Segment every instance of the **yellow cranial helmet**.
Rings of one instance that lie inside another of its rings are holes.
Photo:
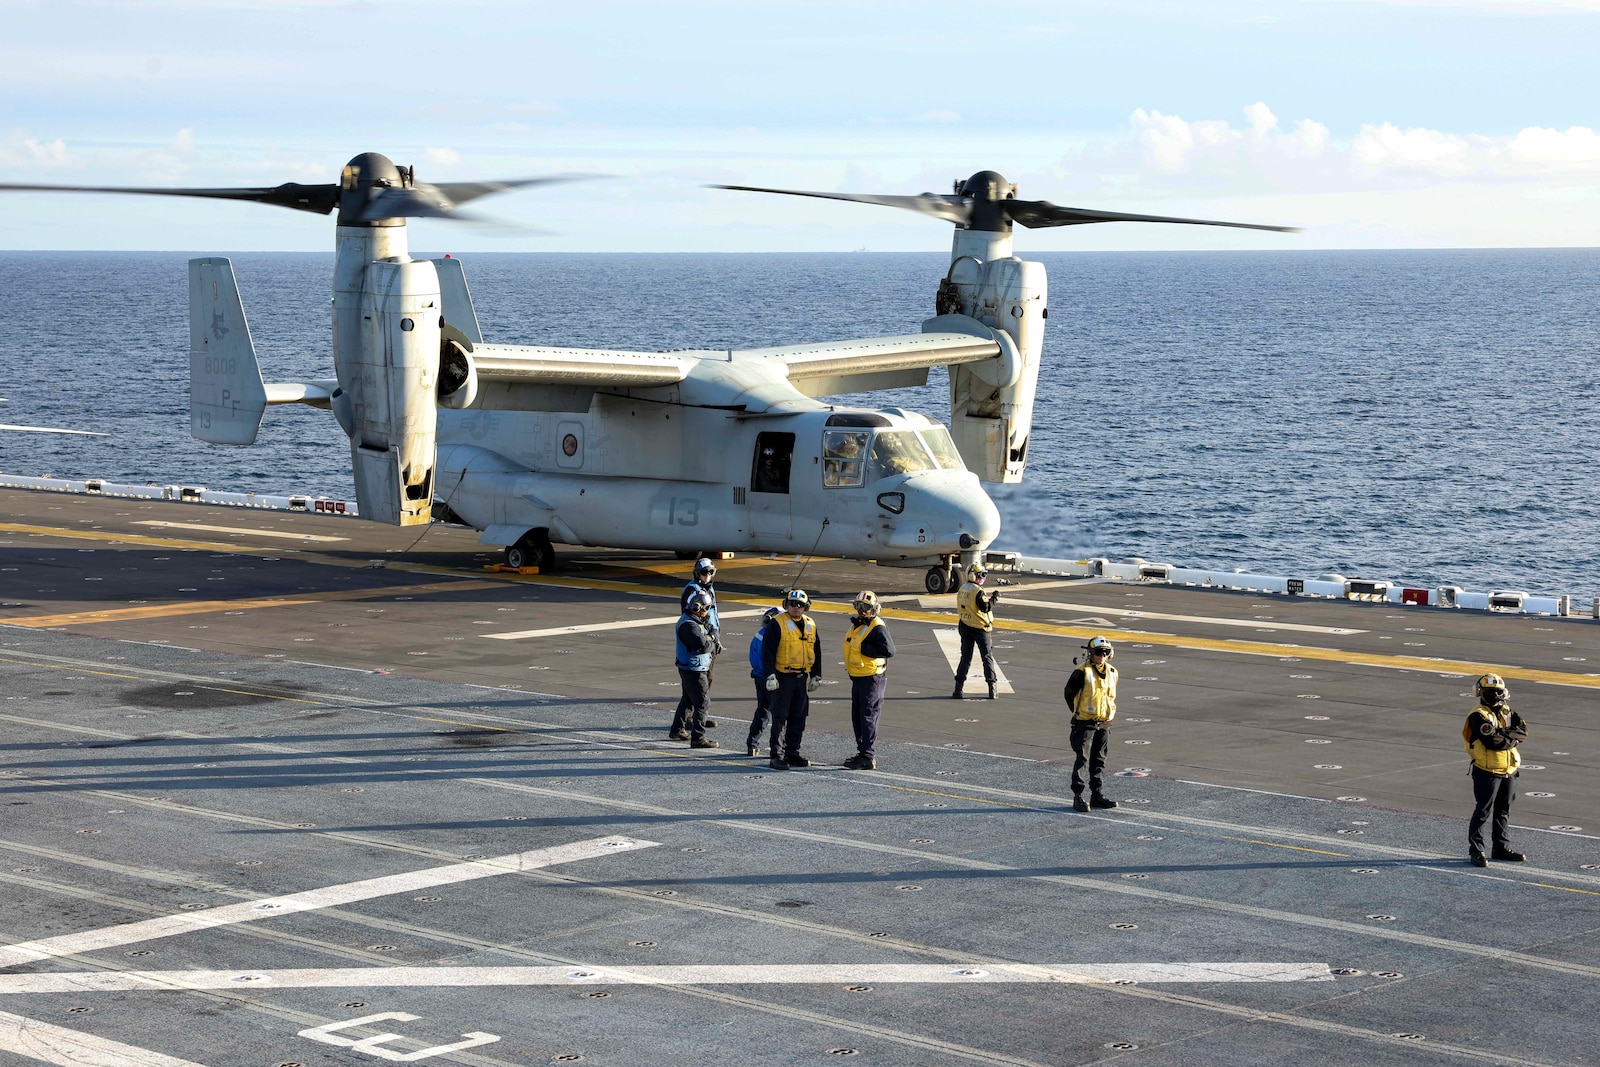
[[[975,562],[967,567],[966,572],[968,579],[975,582],[979,582],[985,579],[987,574],[985,567],[981,563]]]
[[[1503,703],[1507,699],[1508,693],[1505,681],[1500,675],[1493,673],[1487,673],[1477,680],[1475,688],[1479,700],[1491,704]]]
[[[1103,653],[1108,660],[1114,656],[1114,651],[1111,643],[1106,637],[1098,635],[1091,638],[1084,647],[1087,653],[1092,656]]]
[[[877,615],[880,607],[878,598],[874,592],[869,590],[865,590],[858,593],[852,602],[856,613],[860,616],[869,618]]]
[[[791,589],[785,593],[784,602],[785,607],[796,604],[802,607],[808,607],[810,602],[808,595],[803,589]]]

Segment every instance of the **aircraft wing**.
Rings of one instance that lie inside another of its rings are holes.
[[[471,356],[480,381],[543,384],[642,387],[670,385],[683,381],[693,360],[677,354],[488,344],[477,344],[472,347]]]
[[[925,384],[928,368],[994,359],[1002,355],[1000,344],[991,338],[956,332],[938,332],[747,350],[735,353],[737,357],[765,358],[784,362],[790,382],[809,397]]]

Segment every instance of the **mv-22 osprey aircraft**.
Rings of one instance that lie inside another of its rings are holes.
[[[264,384],[230,261],[217,257],[190,261],[191,429],[196,438],[219,444],[252,444],[268,404],[299,403],[330,409],[349,439],[359,513],[365,519],[410,526],[444,516],[482,531],[483,543],[504,546],[509,566],[554,565],[554,543],[697,552],[715,550],[821,554],[927,569],[925,587],[932,594],[954,588],[958,563],[983,551],[999,533],[1001,517],[979,482],[1018,482],[1026,469],[1047,304],[1045,267],[1012,256],[1012,229],[1122,221],[1191,224],[1283,231],[1291,228],[1078,209],[1016,198],[1016,187],[991,170],[956,182],[954,193],[877,196],[732,186],[716,188],[828,198],[909,209],[956,224],[950,264],[919,334],[742,350],[634,352],[491,344],[483,340],[460,260],[414,259],[408,254],[406,218],[456,216],[458,206],[483,195],[563,179],[428,184],[379,153],[363,153],[347,163],[337,184],[241,189],[2,186],[6,190],[107,192],[247,200],[337,216],[332,325],[334,380]],[[826,396],[924,384],[934,365],[950,369],[951,425],[899,408],[868,409],[824,403]]]

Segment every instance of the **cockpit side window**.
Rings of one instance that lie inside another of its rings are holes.
[[[880,431],[875,435],[867,470],[867,478],[869,482],[890,476],[936,469],[936,464],[915,432],[910,430]]]
[[[790,490],[790,481],[793,451],[796,437],[793,433],[765,432],[758,434],[753,462],[751,491],[761,493],[788,494]]]
[[[823,435],[822,462],[823,484],[829,487],[854,487],[863,485],[864,465],[868,451],[871,434],[863,430],[826,430]]]

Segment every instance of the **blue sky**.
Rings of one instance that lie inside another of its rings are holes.
[[[947,224],[866,206],[769,199],[700,188],[714,181],[862,192],[947,191],[952,179],[989,166],[1022,185],[1021,195],[1075,206],[1304,225],[1296,237],[1194,228],[1110,225],[1024,233],[1021,249],[1432,247],[1600,245],[1600,0],[1258,0],[964,3],[834,2],[543,3],[225,0],[97,3],[0,1],[0,181],[211,186],[333,181],[350,155],[376,149],[438,181],[584,170],[615,175],[609,181],[513,194],[486,202],[484,209],[525,228],[494,232],[439,223],[417,223],[413,246],[453,250],[650,251],[927,250],[948,247]],[[234,250],[330,248],[328,219],[248,205],[5,194],[0,247]]]

